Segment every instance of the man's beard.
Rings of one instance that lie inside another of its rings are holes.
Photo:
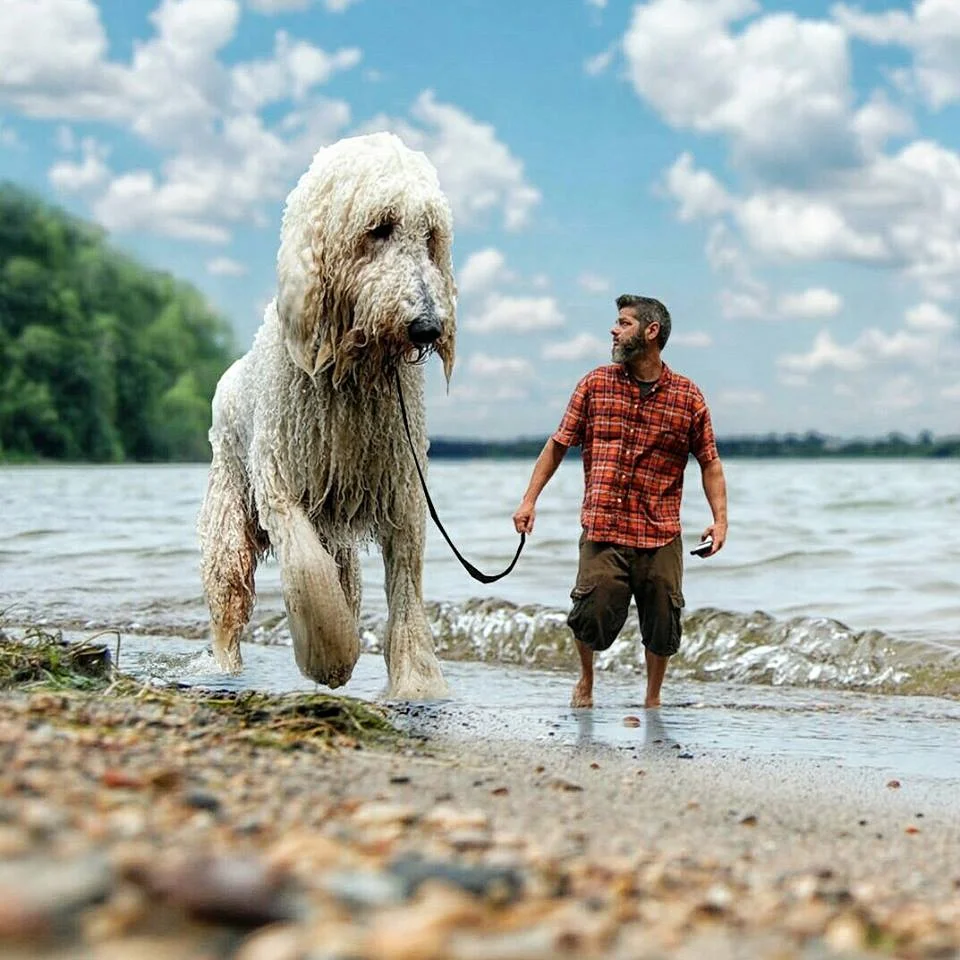
[[[612,348],[612,360],[616,363],[625,364],[646,352],[647,346],[642,332],[638,332],[632,337],[627,340],[620,343],[615,343]]]

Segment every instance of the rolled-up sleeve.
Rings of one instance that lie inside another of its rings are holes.
[[[719,457],[711,416],[705,400],[699,393],[695,402],[693,415],[689,434],[690,450],[702,468]]]
[[[568,403],[567,409],[557,430],[551,437],[555,442],[566,447],[581,446],[583,442],[589,397],[588,377],[584,377],[577,385]]]

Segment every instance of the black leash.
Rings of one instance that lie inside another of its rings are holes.
[[[525,533],[520,533],[520,541],[515,556],[507,568],[500,573],[495,575],[484,574],[462,556],[443,527],[429,493],[423,473],[416,454],[402,392],[399,367],[396,370],[396,384],[402,417],[411,452],[423,490],[431,517],[456,557],[466,570],[475,580],[487,584],[497,581],[511,573],[517,563],[525,542]]]

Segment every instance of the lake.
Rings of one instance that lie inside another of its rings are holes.
[[[958,465],[951,461],[730,461],[726,463],[731,514],[728,546],[712,559],[686,557],[684,643],[665,684],[665,720],[644,724],[644,737],[713,750],[755,750],[837,758],[936,776],[957,776],[956,733],[960,712],[960,562]],[[201,594],[195,521],[207,478],[202,465],[0,467],[0,608],[8,625],[38,623],[76,637],[110,629],[122,637],[122,666],[148,680],[276,690],[312,689],[293,665],[275,561],[266,561],[257,572],[258,601],[244,647],[245,670],[237,679],[219,674],[206,647],[206,609]],[[536,528],[513,575],[487,588],[464,573],[435,528],[429,525],[425,569],[427,612],[454,691],[454,709],[409,714],[412,729],[462,728],[575,743],[587,740],[617,745],[626,735],[622,715],[640,707],[642,653],[633,616],[615,645],[599,657],[598,708],[588,713],[566,709],[574,656],[565,617],[576,568],[582,466],[565,462],[540,499]],[[485,572],[501,570],[513,555],[517,538],[510,518],[530,476],[531,462],[482,460],[433,462],[428,477],[438,512],[463,553]],[[346,693],[374,699],[383,687],[385,672],[379,652],[385,608],[380,557],[374,548],[364,558],[363,655]],[[688,548],[710,521],[695,464],[686,477],[682,516]]]

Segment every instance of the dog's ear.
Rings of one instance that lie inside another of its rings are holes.
[[[293,361],[308,374],[313,375],[316,368],[318,349],[317,319],[314,311],[309,310],[308,298],[312,299],[310,287],[310,278],[313,254],[309,244],[298,250],[293,249],[293,244],[282,244],[278,255],[277,270],[278,282],[277,311],[284,342]]]
[[[445,263],[445,267],[442,271],[446,290],[449,307],[443,326],[443,331],[436,345],[436,350],[442,362],[448,394],[455,362],[456,346],[456,326],[457,298],[458,292],[452,269],[452,262],[448,256]]]
[[[441,337],[437,347],[437,352],[442,361],[443,369],[448,392],[455,361],[455,338],[451,335]]]

